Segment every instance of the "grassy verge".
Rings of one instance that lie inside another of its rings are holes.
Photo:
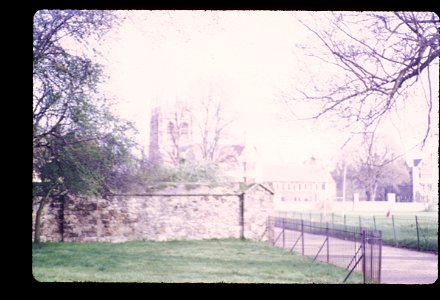
[[[74,281],[105,282],[192,282],[215,283],[219,282],[232,283],[341,283],[347,274],[346,270],[333,266],[311,261],[310,259],[261,242],[243,241],[231,239],[221,240],[215,240],[199,241],[139,242],[130,242],[117,244],[103,243],[46,243],[33,245],[33,275],[36,280],[44,282],[70,282]],[[362,275],[354,272],[347,283],[362,283]]]

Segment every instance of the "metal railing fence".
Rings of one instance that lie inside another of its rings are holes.
[[[289,251],[296,251],[301,253],[302,255],[312,257],[314,261],[316,260],[346,268],[348,272],[343,281],[345,283],[352,273],[356,271],[363,273],[364,283],[380,283],[382,248],[382,236],[380,231],[376,230],[370,230],[354,226],[336,224],[332,224],[328,222],[315,222],[302,219],[298,219],[270,216],[267,221],[267,229],[268,241],[273,245],[289,249]]]
[[[356,227],[373,229],[382,231],[383,244],[392,246],[408,248],[420,251],[425,251],[438,253],[438,218],[425,216],[411,215],[380,215],[374,214],[370,215],[330,213],[325,214],[321,212],[278,212],[277,216],[297,219],[301,219],[309,222],[328,223],[334,226],[338,225]]]

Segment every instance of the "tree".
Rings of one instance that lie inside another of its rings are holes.
[[[335,167],[331,172],[331,177],[335,180],[337,197],[343,198],[344,194],[344,187],[345,189],[345,199],[343,200],[351,199],[352,195],[357,192],[358,188],[355,179],[356,170],[353,162],[347,161],[347,157],[343,157],[337,162]],[[345,187],[344,184],[344,175],[345,177]]]
[[[375,132],[367,132],[363,134],[361,141],[352,144],[346,149],[336,167],[332,173],[339,187],[342,185],[344,164],[346,169],[346,179],[348,190],[352,192],[361,190],[365,192],[367,201],[375,201],[379,191],[391,187],[396,190],[400,184],[408,183],[410,180],[410,174],[405,161],[402,159],[396,159],[399,150],[389,137],[377,135]]]
[[[86,57],[77,55],[69,48],[87,42],[87,38],[105,33],[113,24],[113,15],[105,11],[75,11],[43,10],[36,13],[34,17],[33,50],[33,171],[40,178],[40,182],[35,185],[33,201],[40,199],[35,221],[35,242],[39,242],[40,226],[40,218],[44,206],[50,197],[61,197],[67,194],[102,194],[110,192],[112,188],[120,188],[124,183],[121,174],[126,171],[129,155],[128,149],[133,143],[126,136],[127,131],[133,129],[131,124],[120,120],[111,114],[106,99],[97,97],[97,86],[102,76],[101,67]]]
[[[440,21],[438,15],[432,12],[382,12],[354,13],[332,13],[328,28],[314,28],[303,21],[299,21],[317,37],[319,42],[324,47],[325,52],[320,48],[317,53],[310,50],[309,54],[333,68],[334,72],[327,83],[313,86],[314,92],[301,89],[300,92],[305,100],[319,103],[317,113],[313,114],[312,118],[316,118],[333,113],[341,120],[346,120],[351,124],[355,123],[361,125],[363,130],[377,127],[382,118],[405,103],[407,92],[419,82],[422,89],[426,92],[427,104],[427,127],[422,142],[423,146],[431,128],[431,113],[435,94],[434,87],[431,82],[431,66],[438,63],[438,58],[440,54]],[[319,24],[326,24],[321,19]]]
[[[88,58],[75,55],[66,50],[66,45],[71,44],[75,41],[84,43],[87,38],[94,34],[101,34],[110,28],[113,20],[112,15],[105,11],[77,11],[41,10],[34,15],[33,50],[33,144],[34,148],[45,147],[49,136],[55,137],[60,134],[64,135],[73,132],[78,133],[78,129],[90,128],[93,132],[104,123],[96,124],[97,118],[89,117],[99,113],[106,103],[95,104],[91,103],[91,94],[95,93],[102,71],[99,65],[95,64]],[[86,135],[88,131],[80,133]]]
[[[222,81],[211,79],[208,85],[202,81],[197,81],[197,85],[192,88],[193,95],[191,95],[192,101],[179,100],[175,102],[162,112],[166,121],[167,140],[162,140],[165,150],[173,165],[178,166],[188,160],[196,161],[195,160],[214,163],[223,162],[232,151],[227,151],[229,146],[222,145],[222,142],[227,138],[229,126],[233,122],[235,118],[232,111],[228,109],[227,103],[227,98],[222,90]],[[158,122],[157,117],[153,112],[153,132],[158,130]],[[153,152],[149,154],[155,161],[157,156]]]
[[[221,149],[221,141],[224,137],[226,128],[233,122],[233,118],[228,118],[224,105],[221,100],[214,97],[210,90],[206,98],[203,99],[201,103],[201,113],[198,115],[199,117],[198,127],[201,140],[200,146],[203,160],[213,162],[222,162]]]
[[[39,190],[34,191],[35,200],[41,199],[36,213],[34,241],[38,243],[40,234],[40,220],[43,209],[49,198],[60,198],[63,202],[65,194],[80,195],[106,195],[116,189],[120,189],[127,184],[124,180],[127,175],[126,168],[128,164],[128,148],[124,145],[119,145],[119,142],[112,136],[107,137],[105,141],[99,140],[92,140],[75,143],[75,136],[67,136],[62,139],[57,138],[50,142],[50,146],[43,151],[39,151],[36,158],[40,164],[36,169],[42,182],[38,184]]]
[[[407,190],[406,195],[402,187],[408,187],[412,183],[411,174],[411,168],[409,167],[404,159],[401,158],[393,161],[384,168],[383,177],[384,178],[379,184],[378,188],[378,192],[385,196],[388,193],[392,193],[401,194],[401,198],[408,197],[412,197],[412,195],[409,195]]]

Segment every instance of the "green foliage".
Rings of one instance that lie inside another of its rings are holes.
[[[102,194],[114,188],[122,188],[125,184],[130,162],[129,148],[133,146],[133,142],[127,137],[133,128],[132,124],[116,118],[110,111],[108,100],[99,96],[97,85],[103,77],[101,67],[85,55],[78,54],[81,45],[87,44],[87,38],[102,36],[112,25],[115,19],[112,13],[107,11],[41,10],[34,15],[33,54],[33,146],[34,152],[33,169],[43,182],[34,188],[34,195],[44,195],[51,191],[54,195],[63,193],[84,194]],[[77,47],[75,52],[65,47],[66,38],[69,45],[76,42]]]
[[[309,258],[274,247],[262,242],[244,241],[232,239],[214,239],[201,241],[136,242],[131,242],[115,244],[107,243],[47,243],[33,246],[33,274],[36,280],[46,282],[60,282],[82,281],[105,282],[208,282],[253,283],[341,283],[348,271],[334,266],[314,262]],[[363,278],[357,273],[350,277],[350,282],[361,283]]]
[[[40,182],[34,182],[32,183],[33,197],[44,197],[44,184]]]
[[[220,180],[220,171],[217,165],[213,163],[207,162],[186,162],[181,164],[175,169],[169,169],[169,174],[168,181],[185,182],[215,182]]]
[[[45,145],[46,139],[49,135],[65,134],[89,127],[96,118],[91,117],[99,111],[98,99],[93,99],[93,95],[97,93],[97,83],[102,79],[102,71],[100,66],[87,57],[78,55],[65,48],[63,43],[66,39],[71,43],[72,39],[78,42],[78,46],[88,38],[102,33],[111,26],[112,15],[102,11],[41,10],[34,15],[33,56],[33,108],[34,146]]]
[[[108,172],[108,160],[95,143],[85,142],[64,147],[60,149],[55,158],[50,162],[44,165],[41,169],[41,175],[45,180],[49,179],[52,183],[59,178],[61,179],[63,188],[74,194],[82,193],[87,194],[99,194],[102,190],[102,183],[104,179],[104,174]]]
[[[130,156],[126,145],[117,141],[112,135],[103,140],[94,140],[82,141],[77,143],[66,136],[61,143],[56,141],[51,144],[50,150],[50,159],[48,159],[37,169],[42,180],[43,189],[47,190],[52,187],[57,186],[58,191],[67,191],[73,194],[103,194],[110,191],[110,189],[122,189],[125,183],[124,179],[128,168]]]
[[[161,182],[186,182],[219,183],[224,182],[228,179],[222,175],[222,171],[218,165],[212,162],[193,161],[193,162],[186,161],[176,166],[150,165],[141,167],[138,172],[138,183]]]
[[[371,198],[384,195],[388,192],[398,191],[401,185],[406,185],[411,182],[410,173],[410,168],[404,159],[398,157],[399,150],[395,142],[391,139],[384,135],[365,135],[362,140],[352,138],[351,142],[341,155],[332,173],[333,178],[337,185],[339,191],[339,195],[342,195],[342,191],[344,171],[344,165],[346,168],[346,195],[351,198],[354,192],[360,193],[361,197],[367,194]]]
[[[244,182],[240,182],[239,185],[240,191],[245,191],[253,184],[248,184]]]

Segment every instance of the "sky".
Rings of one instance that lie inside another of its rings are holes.
[[[148,152],[150,109],[156,104],[174,100],[180,98],[195,99],[201,86],[212,86],[221,93],[231,108],[238,116],[231,129],[240,143],[246,135],[246,142],[255,145],[263,162],[301,162],[313,156],[322,161],[330,161],[336,156],[339,148],[349,135],[345,131],[324,120],[317,122],[296,120],[291,111],[298,115],[304,114],[309,109],[300,105],[285,106],[283,95],[307,81],[308,76],[325,76],[325,66],[316,64],[305,67],[307,58],[297,45],[313,43],[312,36],[297,20],[292,12],[247,11],[206,12],[202,11],[137,11],[125,14],[129,16],[122,26],[112,32],[99,47],[104,56],[108,79],[104,89],[119,101],[114,111],[121,116],[134,122],[139,132],[137,140]],[[416,143],[425,122],[423,106],[411,107],[386,122],[385,131],[396,139],[407,150]],[[416,98],[422,94],[419,89],[413,93]],[[301,18],[307,20],[307,12]]]

